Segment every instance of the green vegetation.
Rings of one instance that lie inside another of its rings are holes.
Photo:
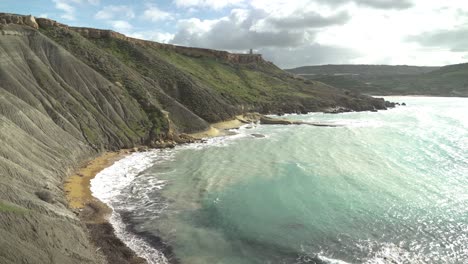
[[[0,201],[0,214],[3,213],[11,213],[22,214],[28,211],[26,210],[28,209],[21,208],[11,204]]]
[[[338,74],[343,75],[358,75],[377,76],[400,75],[411,75],[427,73],[441,68],[439,67],[413,66],[403,65],[358,65],[360,64],[353,65],[345,64],[343,65],[331,65],[309,66],[305,66],[291,69],[287,69],[286,71],[297,74],[320,75],[334,75]]]
[[[314,66],[302,67],[289,70],[294,73],[300,75],[305,78],[322,82],[337,87],[357,92],[370,94],[387,95],[425,95],[448,96],[468,96],[468,64],[460,64],[441,67],[391,66],[377,65],[336,65]]]

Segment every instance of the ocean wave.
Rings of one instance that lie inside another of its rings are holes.
[[[135,251],[137,255],[147,259],[149,264],[166,264],[168,261],[161,252],[154,248],[141,238],[127,231],[126,225],[123,221],[121,216],[117,211],[121,209],[118,202],[123,189],[129,186],[136,177],[145,170],[153,165],[159,159],[164,159],[170,157],[169,153],[161,151],[155,150],[150,152],[135,153],[116,162],[111,166],[101,171],[91,182],[91,190],[94,196],[107,204],[113,211],[109,221],[114,227],[116,235],[120,239],[130,248]],[[164,182],[158,182],[159,189],[163,187]],[[132,208],[125,208],[128,210]]]
[[[169,263],[163,253],[159,251],[148,243],[139,235],[129,231],[128,224],[123,219],[119,212],[128,212],[137,209],[132,203],[123,202],[127,198],[123,191],[127,189],[132,195],[133,199],[137,199],[140,204],[145,204],[154,203],[153,198],[149,197],[148,193],[162,190],[167,183],[166,181],[160,180],[152,175],[147,181],[145,186],[139,186],[134,180],[149,168],[164,161],[173,159],[177,151],[188,149],[201,149],[209,147],[226,147],[236,140],[249,137],[251,129],[247,129],[247,126],[242,126],[237,130],[235,135],[225,136],[207,139],[205,142],[180,145],[173,149],[152,150],[147,152],[134,153],[116,162],[112,165],[99,172],[91,182],[91,191],[93,195],[108,205],[114,211],[108,221],[113,225],[116,235],[120,239],[139,256],[146,258],[149,264],[164,264]],[[159,215],[168,205],[159,205],[159,211],[152,211],[150,214]]]

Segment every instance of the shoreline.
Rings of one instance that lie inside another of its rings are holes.
[[[109,263],[136,264],[143,264],[148,263],[146,259],[140,257],[131,249],[116,235],[115,230],[109,219],[113,212],[109,206],[91,194],[91,181],[101,171],[111,166],[117,161],[129,155],[134,152],[138,152],[137,148],[132,149],[122,149],[118,151],[107,151],[102,153],[86,163],[75,171],[71,176],[67,177],[63,185],[68,206],[68,208],[76,214],[80,220],[86,227],[88,237],[95,247]],[[233,119],[212,124],[207,130],[188,135],[198,140],[215,137],[230,135],[229,129],[236,129],[246,124],[238,120],[244,116],[238,116]],[[173,258],[171,263],[178,263]],[[144,148],[144,151],[148,148]]]
[[[120,239],[116,235],[115,230],[109,219],[113,211],[108,205],[92,195],[91,188],[91,180],[100,172],[106,168],[111,166],[117,161],[129,155],[134,152],[145,151],[149,148],[135,148],[131,149],[122,149],[118,151],[108,151],[101,154],[90,161],[80,168],[73,174],[67,178],[64,184],[64,188],[69,209],[75,212],[82,223],[86,226],[88,233],[88,237],[97,249],[109,263],[136,264],[148,264],[147,260],[139,256]],[[228,130],[232,129],[237,129],[244,125],[257,122],[268,125],[296,125],[303,124],[317,126],[334,126],[332,125],[291,121],[280,118],[276,119],[269,118],[263,115],[252,113],[254,114],[239,115],[230,120],[220,122],[211,124],[207,130],[195,133],[187,134],[196,140],[201,140],[216,137],[234,135],[237,133]],[[161,248],[165,255],[169,252],[172,257],[167,258],[170,263],[178,263],[177,259],[172,255],[172,249],[169,248],[165,250]],[[159,239],[155,239],[158,245],[162,243]],[[160,250],[161,246],[155,246]]]
[[[114,152],[105,152],[88,162],[82,167],[77,170],[74,174],[67,178],[64,184],[65,195],[67,200],[69,209],[74,212],[85,226],[89,239],[96,248],[96,252],[99,252],[106,259],[108,263],[136,264],[143,264],[148,262],[145,259],[140,257],[117,237],[113,227],[109,220],[113,210],[103,202],[93,196],[90,188],[91,181],[99,172],[128,155],[131,151],[124,149]]]

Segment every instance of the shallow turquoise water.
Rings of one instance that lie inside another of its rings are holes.
[[[212,140],[207,144],[193,145],[150,153],[153,165],[141,172],[107,201],[112,204],[116,212],[125,215],[124,222],[130,226],[132,232],[147,239],[156,235],[172,246],[175,256],[183,263],[438,263],[468,263],[468,99],[454,98],[394,97],[388,99],[409,104],[389,111],[338,114],[312,114],[286,117],[297,120],[320,121],[344,125],[342,127],[284,126],[259,126],[239,129],[236,136]],[[264,134],[266,138],[254,138],[251,133]]]

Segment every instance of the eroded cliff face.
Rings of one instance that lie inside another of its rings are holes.
[[[0,234],[0,263],[104,263],[104,259],[99,256],[89,242],[85,230],[73,212],[68,209],[61,186],[64,178],[72,169],[97,153],[93,148],[123,146],[139,139],[138,133],[128,128],[125,122],[131,122],[132,117],[145,123],[145,118],[136,107],[136,102],[128,101],[129,107],[125,106],[127,113],[119,112],[122,105],[110,82],[99,76],[92,70],[64,50],[29,28],[18,25],[8,25],[1,29],[18,33],[0,36]]]
[[[0,25],[14,24],[21,25],[25,25],[38,30],[39,26],[35,19],[36,18],[31,15],[25,16],[12,14],[4,13],[0,13]]]
[[[319,83],[296,78],[262,59],[260,55],[234,54],[223,51],[183,47],[133,39],[112,31],[70,27],[51,20],[8,14],[0,14],[0,184],[0,263],[105,263],[104,259],[88,241],[85,229],[73,212],[68,210],[62,187],[63,180],[74,168],[103,151],[131,147],[142,144],[151,145],[160,140],[178,140],[178,134],[206,130],[210,123],[229,119],[240,113],[251,111],[267,113],[319,111],[333,107],[344,107],[355,110],[384,109],[385,101],[356,94],[348,94],[341,90]]]

